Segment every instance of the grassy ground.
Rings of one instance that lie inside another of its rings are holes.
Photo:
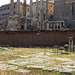
[[[19,56],[25,56],[37,53],[42,53],[43,51],[43,55],[45,55],[51,58],[61,58],[65,59],[66,58],[71,59],[75,59],[75,54],[71,53],[67,55],[65,54],[59,54],[59,53],[63,52],[66,52],[64,50],[62,51],[58,50],[55,48],[42,48],[38,47],[34,48],[16,48],[10,47],[10,50],[1,50],[0,48],[0,61],[4,61],[5,62],[6,61],[20,59],[24,59],[24,61],[28,60],[32,60],[30,59],[34,57],[32,56],[30,56],[26,58],[22,58]],[[37,69],[31,71],[31,73],[33,75],[35,75],[36,72],[36,75],[57,75],[55,74],[59,75],[58,71],[57,73],[55,72],[50,72],[39,70],[35,70]],[[33,63],[34,64],[29,64],[21,66],[19,66],[15,64],[9,63],[7,63],[5,64],[18,66],[19,69],[26,69],[27,67],[27,65],[36,65]],[[56,66],[57,65],[64,63],[65,61],[63,61],[55,59],[56,60],[49,59],[49,61],[55,62]],[[54,54],[50,55],[46,55],[47,52],[51,53],[56,53]],[[74,64],[70,64],[68,65],[74,66]],[[54,65],[50,65],[47,67],[51,67]],[[46,63],[46,61],[42,62],[45,63]],[[35,54],[34,58],[36,56]],[[58,52],[58,54],[55,54],[57,53]],[[15,62],[17,62],[16,60]],[[40,56],[40,58],[41,58],[41,57]],[[44,57],[43,58],[44,60]],[[46,59],[47,59],[47,58],[46,57]],[[40,64],[41,64],[41,63],[40,62]],[[64,64],[64,65],[65,65],[66,64]]]

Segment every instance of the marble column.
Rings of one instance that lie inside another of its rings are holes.
[[[61,24],[61,20],[60,23],[60,31],[62,29]]]
[[[57,21],[57,30],[59,25]]]
[[[11,0],[10,7],[10,16],[13,16],[14,15],[13,11],[14,13],[14,0]]]
[[[47,25],[47,29],[45,30],[49,30],[49,23],[45,24]]]
[[[20,15],[20,0],[17,0],[17,4],[16,8],[17,6],[16,10],[16,14],[19,15]]]
[[[55,29],[55,24],[53,24],[53,28]]]
[[[41,29],[45,28],[43,26],[43,0],[40,0],[40,24],[41,22],[40,26],[41,24],[40,29]]]
[[[30,17],[32,20],[32,7],[33,9],[32,4],[32,0],[30,0]]]
[[[27,30],[27,22],[26,13],[26,9],[27,5],[26,4],[26,0],[24,0],[23,9],[23,15],[25,18],[24,29]]]
[[[38,19],[38,12],[39,14],[38,9],[39,1],[37,0],[36,1],[36,19]]]
[[[50,24],[51,29],[52,28],[52,24]]]
[[[23,9],[23,16],[26,17],[26,0],[24,0]]]
[[[47,22],[48,18],[48,0],[46,0],[46,9],[45,13],[46,11],[45,15],[45,19]]]

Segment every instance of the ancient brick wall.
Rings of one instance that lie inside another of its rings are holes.
[[[35,32],[31,31],[21,31],[17,32],[19,31],[12,32],[8,31],[2,32],[0,32],[0,44],[8,45],[13,46],[21,46],[25,47],[32,46],[47,46],[58,45],[62,46],[60,45],[68,44],[68,37],[74,37],[74,40],[75,38],[75,30],[71,30],[67,31],[63,31],[65,32],[61,31],[47,31],[43,32],[33,31]],[[74,41],[75,44],[75,40]]]

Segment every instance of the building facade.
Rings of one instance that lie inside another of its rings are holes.
[[[52,18],[50,17],[54,15],[54,1],[53,0],[51,1],[49,0],[48,3],[48,19]],[[36,2],[33,2],[33,18],[36,18]],[[44,1],[43,4],[43,17],[45,21],[45,19],[46,7],[46,1]],[[38,1],[38,18],[40,18],[40,1]]]
[[[70,28],[75,28],[75,0],[55,0],[54,5],[55,6],[54,9],[54,20],[65,20],[66,22],[67,27]]]
[[[55,4],[54,11],[54,19],[59,19],[57,20],[62,19],[69,19],[73,18],[73,17],[75,14],[75,0],[55,0],[54,4],[55,2],[54,6]]]
[[[6,21],[7,17],[9,17],[10,13],[10,4],[6,4],[8,5],[4,5],[0,7],[0,23],[4,23],[2,22]],[[21,1],[20,4],[20,16],[23,15],[23,5]],[[15,16],[17,13],[16,9],[17,5],[17,2],[15,2],[14,5],[14,12],[13,12]],[[27,15],[30,15],[28,14],[29,12],[29,5],[27,5],[26,12],[27,10]]]

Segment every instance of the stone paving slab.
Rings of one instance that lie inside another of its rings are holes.
[[[29,70],[25,70],[27,69],[23,70],[25,69],[20,69],[16,70],[16,72],[27,73],[32,72]]]
[[[32,65],[28,65],[27,68],[34,68],[41,69],[45,67],[46,66],[42,66]]]

